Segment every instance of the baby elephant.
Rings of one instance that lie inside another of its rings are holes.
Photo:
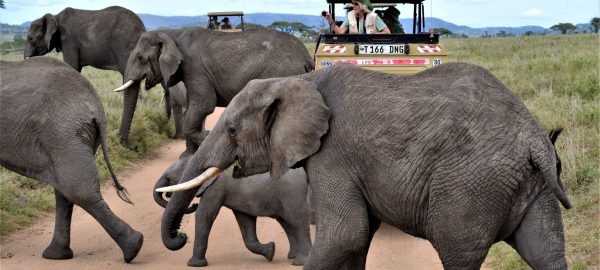
[[[101,145],[106,164],[112,176],[118,195],[125,201],[129,202],[124,189],[119,183],[109,161],[104,109],[97,94],[90,83],[70,66],[58,60],[45,57],[34,57],[15,63],[0,61],[0,71],[2,78],[0,91],[0,165],[19,174],[47,183],[54,188],[56,204],[56,219],[54,233],[51,243],[43,253],[43,257],[49,259],[69,259],[73,257],[73,252],[70,247],[71,218],[74,204],[78,205],[95,218],[122,250],[125,262],[130,262],[138,254],[143,242],[143,235],[135,230],[113,213],[102,197],[95,159],[96,148]]]
[[[309,208],[307,200],[307,191],[308,187],[306,175],[303,169],[295,169],[288,172],[277,181],[273,181],[267,173],[240,179],[235,179],[228,175],[223,174],[201,187],[197,194],[201,199],[199,206],[194,205],[188,209],[187,214],[196,211],[196,229],[193,254],[187,265],[192,266],[207,266],[207,261],[205,257],[210,230],[219,210],[223,206],[230,208],[233,212],[240,228],[245,245],[251,252],[262,255],[271,262],[275,252],[275,243],[262,244],[258,241],[256,233],[256,216],[265,216],[275,218],[282,226],[289,240],[290,248],[287,259],[293,259],[292,265],[303,265],[311,247],[309,223]],[[155,188],[177,184],[183,172],[186,163],[189,158],[184,158],[171,165],[156,183]],[[155,191],[154,198],[159,205],[166,207],[167,201],[163,198],[163,194]]]

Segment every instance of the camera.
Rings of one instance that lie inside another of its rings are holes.
[[[321,14],[321,16],[327,16],[327,11],[322,11]]]

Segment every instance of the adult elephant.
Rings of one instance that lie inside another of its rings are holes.
[[[503,240],[511,244],[533,269],[566,269],[562,217],[557,199],[568,209],[570,204],[559,183],[556,154],[551,141],[521,101],[490,73],[483,68],[463,63],[448,63],[413,75],[397,76],[369,71],[350,65],[339,65],[301,76],[251,81],[234,99],[224,112],[215,127],[190,161],[178,185],[158,191],[189,190],[173,193],[162,219],[163,243],[169,248],[177,248],[187,240],[177,232],[183,213],[193,197],[198,184],[235,163],[234,178],[270,171],[274,181],[290,168],[303,166],[308,174],[311,189],[317,200],[317,235],[304,269],[364,269],[367,252],[373,236],[382,220],[412,235],[428,239],[437,251],[445,269],[479,269],[492,243]]]
[[[305,73],[313,69],[313,63],[305,46],[296,38],[289,34],[269,29],[254,29],[234,33],[214,32],[196,27],[186,29],[149,31],[142,35],[130,56],[125,74],[126,83],[115,91],[122,91],[146,78],[146,90],[159,83],[168,88],[183,80],[187,91],[188,107],[183,126],[183,131],[187,144],[187,149],[183,156],[191,155],[208,134],[204,127],[204,119],[214,111],[215,106],[226,107],[233,98],[250,80],[255,79],[287,76]]]
[[[109,161],[104,109],[96,92],[88,81],[66,64],[56,59],[44,57],[35,57],[18,63],[0,62],[0,71],[2,75],[2,84],[0,88],[0,140],[0,165],[19,174],[47,183],[54,188],[56,203],[56,220],[54,234],[50,244],[43,253],[43,257],[49,259],[69,259],[73,257],[73,252],[70,247],[70,234],[73,205],[77,204],[95,218],[122,250],[125,262],[130,262],[138,254],[143,242],[143,235],[131,227],[112,212],[102,197],[95,159],[96,148],[101,145],[107,167],[113,179],[118,194],[124,201],[129,202],[124,189],[119,183]]]
[[[56,15],[46,14],[41,18],[33,21],[28,31],[24,54],[25,58],[44,55],[54,49],[58,52],[62,52],[64,61],[76,70],[80,72],[84,66],[91,66],[101,69],[117,71],[123,75],[126,69],[127,62],[130,54],[145,29],[143,22],[134,12],[122,7],[113,6],[100,10],[83,10],[71,8],[67,8]],[[119,133],[120,140],[123,145],[130,148],[127,140],[133,115],[136,107],[139,90],[139,82],[124,94],[124,105]],[[170,104],[166,102],[166,107]]]

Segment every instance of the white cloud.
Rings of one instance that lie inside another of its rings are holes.
[[[538,17],[542,16],[542,12],[541,10],[536,8],[532,8],[524,12],[524,15],[530,17]]]

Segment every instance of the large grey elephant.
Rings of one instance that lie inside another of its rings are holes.
[[[126,195],[126,191],[119,183],[109,160],[104,109],[92,85],[78,73],[66,64],[56,59],[44,57],[35,57],[19,62],[8,62],[0,61],[0,72],[2,76],[2,84],[0,90],[0,165],[12,171],[48,184],[54,188],[56,204],[56,220],[53,238],[50,244],[43,253],[43,257],[49,259],[69,259],[73,257],[73,252],[70,247],[70,236],[71,220],[74,204],[78,205],[95,218],[122,250],[125,262],[130,262],[138,254],[143,242],[143,235],[131,227],[112,212],[102,197],[95,160],[96,149],[101,145],[106,164],[112,176],[118,194],[125,202],[130,202]]]
[[[558,202],[570,209],[570,203],[560,184],[555,151],[552,142],[521,101],[486,69],[464,63],[448,63],[416,74],[399,76],[368,71],[351,65],[339,65],[301,76],[251,81],[231,102],[212,131],[189,162],[178,186],[163,188],[160,192],[185,191],[173,193],[162,219],[163,244],[174,250],[186,242],[186,237],[177,232],[183,213],[193,197],[198,185],[234,163],[233,177],[241,177],[269,171],[275,181],[290,168],[304,166],[317,202],[317,232],[315,241],[305,264],[305,269],[363,269],[371,239],[382,221],[392,225],[411,235],[428,239],[437,251],[445,269],[479,269],[494,241],[505,241],[514,247],[525,261],[535,269],[566,269],[562,217]]]
[[[236,180],[229,175],[223,174],[211,181],[204,184],[197,193],[196,197],[201,197],[200,206],[195,205],[187,210],[187,214],[196,211],[195,235],[193,255],[187,262],[188,266],[195,266],[199,267],[208,265],[205,255],[208,245],[209,234],[220,208],[224,206],[232,210],[240,228],[245,245],[251,252],[264,256],[267,260],[271,261],[275,253],[275,244],[271,242],[262,245],[258,240],[256,232],[256,221],[258,216],[274,218],[281,224],[289,240],[290,248],[287,259],[292,259],[292,265],[302,265],[308,255],[311,245],[309,222],[309,209],[307,199],[308,184],[304,170],[299,169],[289,171],[277,181],[272,181],[267,173]],[[179,160],[171,165],[157,181],[155,188],[177,184],[190,157]],[[161,192],[153,192],[154,199],[161,206],[166,207],[167,203]]]
[[[254,29],[234,33],[214,32],[196,27],[182,29],[149,31],[143,34],[130,56],[125,74],[126,84],[115,91],[128,89],[129,85],[134,84],[146,78],[146,90],[161,82],[164,87],[169,87],[183,80],[187,90],[189,107],[185,117],[183,131],[187,144],[187,149],[183,156],[191,155],[208,133],[204,128],[204,119],[214,111],[215,106],[225,107],[241,89],[252,79],[268,78],[295,75],[305,73],[313,69],[313,63],[305,46],[296,38],[289,34],[269,29]]]
[[[112,6],[101,10],[83,10],[71,8],[67,8],[56,15],[46,14],[41,18],[33,21],[28,31],[24,54],[25,58],[44,55],[54,49],[58,52],[62,52],[64,61],[76,70],[80,72],[83,67],[88,65],[101,69],[118,71],[124,76],[128,59],[139,38],[145,31],[144,24],[136,14],[124,7]],[[132,149],[127,140],[133,115],[136,107],[139,90],[139,83],[132,85],[131,90],[124,94],[124,105],[119,134],[120,141],[123,145]],[[168,102],[165,102],[167,113],[169,113]],[[168,101],[168,92],[165,91],[166,98]]]

